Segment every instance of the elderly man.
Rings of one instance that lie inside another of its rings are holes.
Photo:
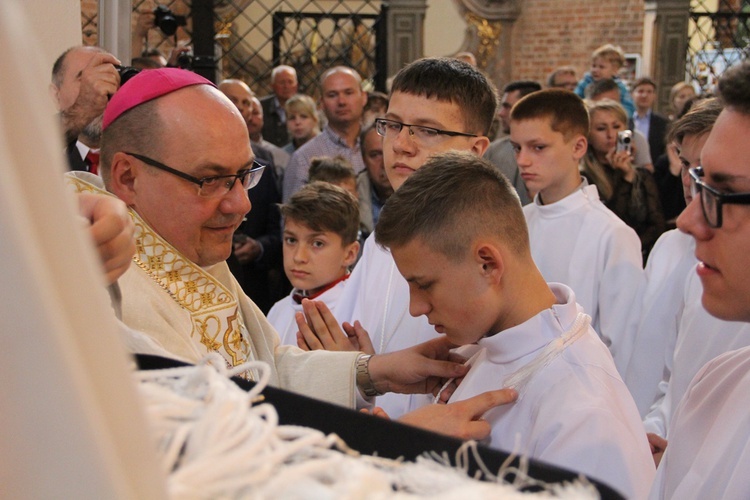
[[[120,77],[114,65],[121,64],[114,56],[97,47],[76,46],[68,49],[60,55],[53,65],[50,87],[50,91],[60,112],[67,147],[66,152],[70,170],[90,171],[97,174],[99,160],[99,143],[101,135],[101,117],[110,96],[116,92],[120,83]]]
[[[287,100],[298,92],[298,83],[296,70],[292,66],[280,65],[273,69],[271,75],[271,85],[274,92],[260,100],[265,120],[263,124],[262,133],[266,140],[279,147],[283,147],[291,140],[287,131],[285,105]]]
[[[167,68],[142,72],[112,98],[103,118],[102,178],[81,172],[69,174],[70,181],[79,191],[104,192],[103,186],[127,204],[136,227],[136,254],[130,269],[120,278],[123,322],[144,334],[142,344],[129,344],[137,352],[155,353],[194,362],[216,351],[233,367],[251,359],[265,361],[270,367],[270,384],[347,406],[382,391],[430,391],[438,387],[438,377],[462,376],[467,370],[459,364],[446,361],[450,345],[439,341],[389,355],[367,356],[361,353],[304,352],[292,346],[279,347],[278,335],[255,305],[243,294],[224,262],[230,252],[233,234],[251,207],[246,191],[258,181],[263,169],[255,166],[245,123],[236,107],[208,81],[195,74],[177,69]],[[478,421],[480,415],[490,407],[513,400],[513,391],[488,393],[468,405],[448,407],[436,404],[417,413],[417,419],[425,427],[480,437],[490,432],[485,422]],[[248,370],[243,376],[256,378],[255,370]]]
[[[361,76],[354,70],[344,66],[337,66],[326,71],[321,77],[321,104],[328,123],[321,133],[294,152],[287,166],[284,176],[282,194],[284,202],[288,201],[294,193],[303,187],[307,182],[310,162],[314,157],[341,155],[351,163],[356,174],[365,169],[360,150],[359,136],[364,108],[367,101],[367,93],[361,90]]]

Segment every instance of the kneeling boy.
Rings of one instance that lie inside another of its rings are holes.
[[[628,498],[645,498],[655,472],[638,412],[605,347],[589,324],[590,319],[576,303],[572,289],[560,284],[547,284],[533,263],[521,203],[507,180],[485,161],[462,153],[448,153],[432,157],[392,195],[382,212],[374,234],[378,243],[390,248],[399,271],[410,285],[410,315],[424,315],[435,329],[457,345],[476,344],[476,352],[469,362],[473,366],[450,399],[457,402],[492,388],[512,386],[519,391],[518,403],[490,410],[484,417],[492,426],[490,446],[516,452],[588,474],[621,491]]]
[[[268,320],[280,334],[281,344],[297,345],[295,313],[302,311],[301,302],[303,298],[316,299],[323,302],[336,314],[336,303],[343,290],[350,266],[356,261],[360,245],[357,241],[359,225],[359,213],[357,201],[351,194],[339,187],[326,182],[313,182],[294,194],[289,202],[280,208],[284,223],[283,240],[283,252],[284,270],[294,288],[289,296],[276,303],[268,314]]]

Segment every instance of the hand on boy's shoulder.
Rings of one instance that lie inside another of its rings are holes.
[[[305,350],[354,351],[359,351],[369,354],[376,354],[368,333],[357,320],[354,325],[344,323],[342,328],[324,302],[304,299],[302,305],[304,313],[296,313],[295,317],[299,330],[297,334],[297,342],[299,347]]]
[[[425,406],[404,415],[398,419],[399,422],[466,440],[470,439],[479,440],[486,438],[491,433],[491,425],[481,417],[492,408],[514,402],[517,398],[517,392],[512,389],[501,389],[493,391],[489,391],[459,402],[446,404],[436,404]]]

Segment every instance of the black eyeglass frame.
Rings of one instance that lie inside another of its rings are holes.
[[[416,127],[434,132],[438,135],[442,135],[454,137],[456,136],[473,137],[480,137],[477,135],[453,131],[449,131],[427,126],[411,124],[408,124],[394,120],[382,118],[378,118],[374,119],[376,131],[380,136],[385,137],[386,135],[385,130],[381,134],[380,127],[389,124],[398,124],[400,128],[398,132],[400,133],[403,128],[406,127],[410,136],[414,137],[414,133],[411,127]]]
[[[240,170],[237,174],[210,176],[198,178],[186,173],[170,167],[158,161],[144,155],[128,152],[123,152],[153,167],[167,172],[198,185],[201,191],[205,182],[217,180],[234,178],[234,180],[227,190],[227,194],[233,188],[238,179],[244,187],[244,179],[249,175],[252,177],[249,185],[244,189],[250,189],[256,186],[260,179],[260,174],[253,180],[253,173],[262,172],[265,167],[253,159],[253,168]],[[202,195],[200,196],[211,197],[211,195],[208,196]]]
[[[699,197],[704,218],[709,227],[716,229],[721,228],[723,221],[723,204],[730,204],[750,205],[750,193],[722,193],[715,188],[704,182],[701,178],[705,175],[702,166],[689,169],[691,194],[695,197]],[[713,198],[713,202],[716,207],[716,221],[712,221],[708,213],[704,199],[704,192],[710,194]]]

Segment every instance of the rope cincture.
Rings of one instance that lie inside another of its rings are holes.
[[[302,498],[306,497],[387,499],[394,498],[530,498],[528,493],[520,494],[514,485],[503,483],[501,471],[494,475],[480,460],[475,443],[467,443],[457,454],[457,467],[451,467],[448,457],[426,456],[407,462],[362,455],[348,447],[338,436],[303,427],[278,425],[278,413],[273,406],[262,401],[262,393],[270,378],[270,367],[265,363],[253,360],[228,370],[222,357],[214,352],[199,365],[171,369],[135,372],[140,392],[168,481],[168,493],[175,498]],[[546,484],[543,498],[598,498],[595,489],[585,481],[572,484]],[[228,377],[255,369],[261,378],[254,388],[246,393]],[[484,471],[485,477],[495,482],[480,482],[466,475],[470,454]],[[518,477],[528,478],[524,485],[536,483],[519,470],[506,468]]]

